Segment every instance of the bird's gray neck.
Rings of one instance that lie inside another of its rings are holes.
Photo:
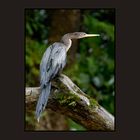
[[[61,41],[66,47],[66,51],[68,51],[72,44],[72,41],[68,35],[69,34],[67,34],[63,36],[61,40]]]

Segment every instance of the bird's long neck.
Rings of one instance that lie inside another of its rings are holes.
[[[63,36],[61,40],[61,41],[66,47],[66,51],[68,51],[72,44],[72,41],[68,35],[69,34],[67,34]]]

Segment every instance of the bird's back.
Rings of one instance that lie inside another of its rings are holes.
[[[52,44],[52,45],[48,47],[43,56],[41,61],[40,68],[40,80],[41,86],[43,83],[43,85],[53,79],[58,73],[61,69],[63,69],[66,63],[66,51],[65,46],[61,43],[56,43]]]

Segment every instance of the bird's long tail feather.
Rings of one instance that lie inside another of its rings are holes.
[[[51,85],[50,81],[49,84],[48,82],[46,86],[41,88],[41,93],[38,100],[36,108],[36,110],[35,114],[38,121],[38,123],[42,112],[45,108],[47,104],[49,95],[50,93]]]

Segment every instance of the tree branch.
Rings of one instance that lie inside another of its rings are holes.
[[[90,130],[96,130],[113,131],[114,129],[114,117],[102,107],[92,98],[90,97],[79,89],[68,77],[62,74],[59,77],[55,78],[52,82],[52,88],[51,93],[49,98],[47,107],[50,108],[56,112],[63,114],[71,118],[78,123],[82,125],[86,128]],[[28,105],[36,102],[40,93],[40,87],[26,87],[26,104]]]

